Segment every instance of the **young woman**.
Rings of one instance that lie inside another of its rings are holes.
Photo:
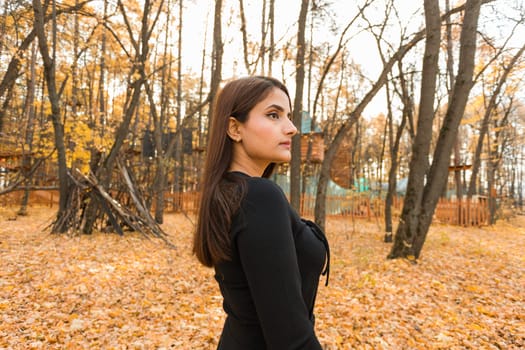
[[[329,247],[323,232],[312,222],[301,219],[291,207],[281,189],[268,179],[276,163],[287,162],[291,159],[291,139],[298,132],[291,120],[291,101],[286,87],[279,81],[269,77],[256,76],[234,80],[224,86],[215,102],[202,184],[202,196],[193,250],[200,262],[215,269],[215,276],[224,299],[223,306],[227,316],[218,346],[220,350],[297,349],[322,349],[314,331],[314,305],[320,275],[329,273]]]

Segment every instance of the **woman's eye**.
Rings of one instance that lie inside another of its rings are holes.
[[[279,117],[278,113],[272,112],[274,113],[268,113],[267,116],[273,119],[279,119]]]

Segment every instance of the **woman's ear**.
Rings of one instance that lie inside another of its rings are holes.
[[[234,141],[236,142],[240,142],[241,140],[240,126],[240,122],[235,118],[233,117],[229,117],[227,133],[230,138]]]

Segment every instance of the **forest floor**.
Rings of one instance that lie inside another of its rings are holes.
[[[53,219],[54,211],[47,208],[30,208],[29,216],[13,219],[15,209],[0,208],[0,349],[215,349],[224,317],[221,305],[222,300],[211,269],[202,267],[191,254],[192,222],[182,215],[169,214],[163,227],[177,247],[173,250],[160,241],[148,239],[136,233],[128,233],[122,237],[114,234],[97,233],[90,235],[53,235],[44,229]],[[330,284],[326,288],[322,277],[316,308],[316,332],[325,349],[516,349],[525,347],[525,216],[519,216],[509,221],[503,221],[494,226],[478,228],[465,228],[436,224],[431,227],[419,263],[414,265],[403,259],[386,260],[391,245],[382,242],[383,234],[380,223],[331,218],[327,223],[327,233],[332,249]]]

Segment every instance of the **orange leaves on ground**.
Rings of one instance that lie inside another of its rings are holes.
[[[7,221],[12,214],[0,208],[0,348],[15,349],[91,348],[124,349],[215,349],[224,317],[221,305],[222,299],[213,277],[213,271],[199,265],[191,253],[192,223],[183,215],[168,215],[163,226],[178,247],[172,250],[159,242],[131,233],[124,236],[98,233],[87,236],[51,235],[42,231],[54,213],[48,209],[32,208],[29,216]],[[525,220],[514,225],[503,223],[493,227],[473,229],[436,225],[431,228],[419,263],[415,265],[403,260],[385,260],[391,246],[382,242],[383,234],[376,223],[346,219],[330,219],[327,232],[332,248],[330,286],[320,284],[316,310],[316,331],[325,349],[408,349],[519,348],[525,346],[525,291],[524,272]]]

